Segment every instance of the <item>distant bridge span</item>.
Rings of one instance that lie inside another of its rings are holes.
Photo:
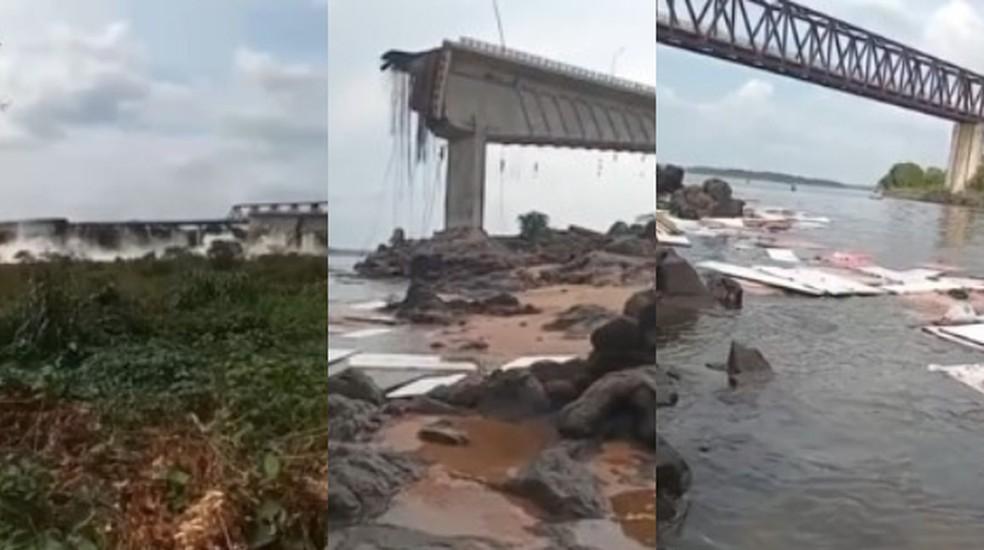
[[[984,150],[984,76],[852,24],[788,0],[657,0],[657,42],[761,69],[949,120],[955,121],[947,178],[951,190],[960,191],[979,166]]]

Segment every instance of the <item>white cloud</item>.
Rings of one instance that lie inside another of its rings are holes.
[[[978,9],[965,0],[951,0],[934,12],[926,24],[924,39],[927,49],[948,60],[978,71],[984,70],[984,19]]]
[[[229,54],[229,78],[219,77],[206,82],[171,82],[154,74],[150,55],[125,22],[115,22],[87,30],[61,23],[34,37],[13,42],[0,53],[0,98],[13,102],[5,115],[0,113],[0,157],[4,166],[4,183],[23,191],[4,190],[6,198],[0,205],[0,218],[54,215],[84,218],[222,215],[231,201],[319,198],[327,193],[321,178],[326,168],[326,78],[324,68],[292,63],[247,47]]]

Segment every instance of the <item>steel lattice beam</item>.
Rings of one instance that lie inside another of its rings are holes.
[[[657,0],[657,41],[664,44],[747,65],[954,121],[977,122],[984,120],[984,77],[943,60],[843,21],[787,0]]]

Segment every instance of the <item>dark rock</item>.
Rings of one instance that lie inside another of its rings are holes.
[[[406,238],[404,230],[398,227],[393,230],[393,232],[389,240],[389,245],[392,247],[400,247],[405,246],[406,242]]]
[[[734,199],[729,199],[722,201],[716,203],[710,212],[709,217],[720,218],[738,218],[743,216],[745,201]]]
[[[680,497],[688,491],[692,482],[692,474],[689,466],[678,452],[661,436],[657,435],[656,454],[656,484],[658,492],[675,497]]]
[[[343,523],[360,521],[377,516],[386,510],[392,497],[402,486],[418,477],[422,470],[421,466],[406,456],[396,453],[385,451],[370,445],[333,443],[328,446],[331,458],[328,462],[328,496],[327,509],[329,522],[339,522]]]
[[[644,283],[652,280],[655,258],[630,256],[598,250],[593,250],[583,255],[578,256],[559,267],[545,270],[540,273],[541,282],[547,284],[578,284],[602,286],[607,285],[620,285]]]
[[[418,436],[421,440],[442,445],[459,446],[468,445],[470,442],[469,437],[463,432],[454,428],[452,424],[445,420],[440,420],[425,427],[418,431]]]
[[[691,264],[670,249],[662,253],[656,264],[656,289],[664,295],[673,296],[690,296],[705,297],[709,296],[709,292],[703,281]]]
[[[509,421],[513,421],[540,415],[548,412],[551,408],[551,402],[539,380],[526,369],[518,369],[506,371],[498,371],[492,374],[486,381],[480,392],[476,406],[477,410],[483,415]]]
[[[396,317],[409,321],[413,323],[447,325],[453,321],[453,315],[449,307],[437,294],[431,286],[419,280],[414,280],[409,286],[403,301],[396,305]]]
[[[557,418],[558,429],[563,436],[577,438],[619,436],[634,437],[649,446],[655,445],[656,411],[658,407],[674,404],[677,398],[670,379],[655,365],[608,373],[592,384],[579,398],[562,409]],[[628,426],[627,434],[621,429]]]
[[[601,493],[597,482],[589,469],[572,458],[569,450],[562,446],[548,448],[538,456],[516,476],[505,483],[504,488],[537,504],[555,520],[574,520],[606,517],[610,512],[609,502]]]
[[[647,347],[639,328],[638,323],[635,319],[624,316],[613,319],[597,329],[592,333],[590,339],[594,350],[605,353],[621,354],[627,351],[643,350]]]
[[[947,295],[957,300],[969,300],[970,296],[967,290],[963,289],[952,289],[947,291]]]
[[[432,398],[458,407],[469,408],[475,407],[483,391],[485,383],[485,377],[480,374],[472,373],[455,383],[449,386],[439,386],[427,394]]]
[[[376,408],[366,401],[351,399],[340,394],[328,394],[327,399],[327,416],[332,419],[328,424],[328,440],[354,441],[364,437],[375,431],[381,426],[381,422],[376,413]]]
[[[616,238],[602,249],[607,252],[629,256],[643,257],[650,256],[654,254],[653,242],[634,235]]]
[[[732,278],[715,274],[710,277],[708,281],[708,287],[712,295],[719,304],[728,309],[741,309],[743,304],[743,290],[740,284]]]
[[[608,236],[615,237],[631,235],[632,233],[630,227],[623,221],[617,221],[610,227],[607,233]]]
[[[728,201],[732,198],[732,188],[726,181],[716,178],[712,178],[705,181],[702,186],[702,190],[713,198],[715,202],[720,203]]]
[[[727,371],[729,384],[732,388],[750,383],[763,382],[769,380],[773,374],[771,366],[758,349],[745,346],[733,340],[727,362]]]
[[[670,164],[664,165],[657,165],[656,184],[657,194],[672,194],[683,187],[684,171],[681,167]]]
[[[553,320],[543,325],[543,330],[550,331],[565,331],[568,338],[583,338],[599,327],[617,316],[616,313],[602,306],[591,304],[578,304],[562,312]]]
[[[710,215],[716,203],[713,197],[705,192],[701,187],[692,185],[678,189],[674,192],[671,198],[670,205],[670,212],[677,217],[683,219],[697,220],[706,217]]]
[[[655,305],[659,294],[655,288],[644,290],[635,293],[627,300],[623,308],[623,314],[640,322],[644,315],[648,317],[648,309]]]
[[[544,390],[549,398],[554,407],[562,407],[574,400],[580,395],[580,391],[579,384],[570,380],[551,380],[543,384]]]
[[[361,400],[377,405],[384,403],[385,396],[382,390],[374,383],[372,379],[361,370],[351,368],[335,375],[329,376],[327,380],[327,394],[340,394],[350,399]]]
[[[411,259],[409,269],[409,276],[411,280],[434,281],[439,279],[444,270],[444,264],[441,256],[428,254],[416,254]]]

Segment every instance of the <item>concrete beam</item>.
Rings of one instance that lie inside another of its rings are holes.
[[[959,193],[965,190],[968,182],[975,174],[984,159],[984,123],[956,122],[952,131],[950,156],[946,179],[946,186],[951,193]]]

